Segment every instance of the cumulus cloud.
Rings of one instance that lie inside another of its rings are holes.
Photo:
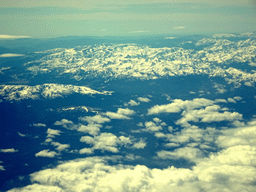
[[[134,142],[133,148],[138,149],[144,149],[146,147],[147,143],[143,140],[141,139],[139,142],[135,143]]]
[[[36,157],[45,157],[54,158],[57,154],[57,153],[53,151],[49,151],[49,149],[45,150],[43,150],[35,154]]]
[[[96,123],[101,124],[106,122],[110,122],[110,119],[106,117],[104,117],[100,115],[94,115],[96,116],[92,116],[80,117],[79,120],[88,122],[89,123],[93,123],[91,124]]]
[[[62,131],[58,130],[48,128],[47,133],[47,137],[54,138],[55,136],[59,136],[61,132]]]
[[[217,138],[216,143],[219,147],[224,148],[232,147],[234,146],[241,145],[245,145],[256,146],[256,139],[255,141],[256,135],[256,126],[254,125],[252,126],[245,126],[243,127],[230,129],[224,130],[221,131],[221,135]]]
[[[56,147],[56,150],[60,151],[58,152],[63,151],[67,149],[71,147],[70,146],[69,144],[62,144],[58,142],[51,142],[51,146],[52,145]]]
[[[145,97],[138,97],[138,99],[137,97],[138,101],[143,102],[150,102],[151,100]]]
[[[124,109],[122,108],[118,108],[117,112],[116,113],[114,112],[106,112],[105,115],[112,119],[130,119],[129,115],[130,116],[135,114],[135,111],[133,110],[127,109],[129,108]]]
[[[87,158],[69,162],[58,165],[57,168],[47,169],[31,174],[31,180],[34,184],[24,187],[18,191],[26,191],[30,190],[35,191],[41,191],[45,190],[50,191],[101,191],[110,190],[114,192],[133,191],[138,191],[142,190],[149,191],[183,191],[184,185],[197,181],[197,176],[190,169],[179,169],[171,167],[162,170],[160,169],[151,169],[143,165],[131,166],[126,166],[121,164],[117,166],[110,166],[104,159],[97,157]],[[184,187],[189,190],[189,186]],[[10,191],[16,190],[14,189]]]
[[[166,151],[164,150],[157,152],[157,156],[162,159],[174,159],[176,160],[182,158],[191,161],[197,161],[204,156],[201,150],[197,148],[185,147],[184,148],[180,148],[176,149],[173,151]]]
[[[70,129],[72,130],[77,128],[72,121],[65,119],[60,120],[62,121],[56,121],[54,124],[54,125],[61,126],[65,128]]]
[[[103,152],[105,151],[109,151],[110,152],[115,153],[119,152],[119,146],[130,144],[131,142],[130,138],[122,136],[118,137],[115,135],[111,133],[102,133],[98,136],[91,137],[89,136],[85,136],[81,137],[80,141],[83,142],[84,142],[92,146],[90,149],[86,148],[80,150],[80,153],[87,153],[91,154],[94,150],[99,150]]]
[[[80,125],[77,130],[78,131],[86,133],[90,133],[88,134],[95,136],[96,134],[97,136],[100,131],[100,128],[104,127],[100,124],[88,124],[87,126],[83,125]]]
[[[184,111],[182,114],[182,116],[184,116],[175,123],[183,126],[187,126],[189,121],[196,122],[203,122],[207,123],[224,121],[228,121],[241,120],[243,115],[236,112],[230,113],[232,112],[225,111],[222,113],[219,112],[220,108],[221,110],[220,106],[216,105],[211,105],[213,106],[208,106],[203,109],[196,110]]]
[[[214,103],[214,101],[203,98],[196,98],[192,100],[186,100],[184,101],[180,99],[174,99],[172,103],[164,105],[158,105],[154,106],[148,110],[148,115],[163,113],[177,113],[181,111],[182,110],[190,110],[201,107],[206,106],[213,105]]]
[[[127,103],[131,106],[136,106],[140,105],[140,102],[137,102],[133,100],[131,100]]]
[[[14,149],[15,148],[10,148],[8,149],[0,149],[0,152],[5,153],[14,153],[19,151]]]
[[[94,116],[90,116],[80,117],[79,120],[84,121],[88,123],[88,125],[79,125],[77,130],[81,132],[89,133],[91,135],[96,135],[100,132],[100,128],[104,127],[101,124],[112,121],[109,118],[101,116],[102,115],[96,115]]]
[[[154,122],[150,121],[149,122],[145,122],[145,125],[146,129],[144,130],[149,131],[155,132],[163,129],[162,128],[162,127],[155,124]]]

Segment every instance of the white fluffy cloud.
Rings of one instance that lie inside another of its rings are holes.
[[[197,148],[185,147],[184,148],[180,148],[176,149],[173,151],[166,151],[164,150],[157,152],[157,156],[162,159],[178,159],[182,158],[191,161],[197,161],[204,156],[201,150]]]
[[[138,101],[143,102],[150,102],[151,100],[145,97],[138,97],[138,99],[137,97]]]
[[[81,132],[88,133],[91,135],[95,136],[96,134],[97,136],[100,131],[100,128],[102,128],[102,125],[100,124],[88,124],[87,126],[84,125],[80,125],[77,130]]]
[[[137,102],[133,100],[131,100],[127,103],[131,106],[137,106],[141,103],[139,102]]]
[[[59,136],[61,132],[62,131],[58,130],[48,128],[47,133],[47,137],[54,138],[55,136]]]
[[[141,139],[139,142],[135,143],[134,142],[133,148],[138,149],[142,149],[146,147],[147,143],[143,140]]]
[[[0,149],[0,152],[5,153],[14,153],[19,151],[14,149],[15,148],[10,148],[8,149]]]
[[[80,153],[87,153],[91,154],[94,150],[101,150],[102,152],[107,151],[114,153],[120,152],[119,151],[119,146],[124,145],[131,143],[130,139],[131,138],[122,136],[118,137],[115,135],[111,133],[102,133],[98,136],[91,137],[89,136],[85,136],[81,137],[80,141],[83,142],[84,142],[92,146],[91,148],[85,148],[80,150]]]
[[[135,114],[135,111],[133,110],[127,109],[129,108],[124,109],[122,108],[118,108],[117,112],[116,113],[114,112],[106,112],[105,115],[112,119],[130,119],[129,115],[130,116]]]
[[[62,121],[56,121],[54,124],[54,125],[61,126],[65,128],[70,129],[72,130],[77,128],[72,121],[65,119],[60,120]]]
[[[71,147],[70,146],[69,144],[62,144],[58,142],[51,142],[51,145],[55,146],[57,151],[60,151],[58,152],[63,151],[67,149]]]
[[[101,124],[106,122],[110,122],[110,119],[106,117],[104,117],[100,115],[97,115],[93,116],[87,116],[78,118],[82,121],[85,121],[89,123],[93,123],[91,124],[96,123]]]
[[[232,112],[225,111],[222,113],[219,112],[219,110],[221,110],[220,106],[216,105],[211,105],[213,106],[208,106],[203,109],[186,111],[183,111],[182,116],[184,116],[175,123],[177,124],[187,126],[189,121],[196,122],[203,122],[207,123],[225,121],[230,121],[241,120],[243,115],[236,112],[230,113]]]
[[[102,115],[96,115],[94,116],[90,116],[80,117],[79,120],[84,121],[88,123],[88,125],[79,125],[77,130],[81,132],[89,133],[91,135],[98,135],[99,131],[100,133],[100,128],[104,127],[101,124],[112,121],[109,118],[101,116]]]
[[[163,113],[177,113],[181,111],[182,110],[190,110],[201,107],[206,106],[213,105],[214,103],[214,101],[203,98],[196,98],[192,100],[186,100],[184,101],[180,99],[174,99],[172,103],[164,105],[157,105],[153,107],[148,110],[148,115]]]
[[[149,191],[180,191],[184,189],[184,185],[186,185],[197,181],[197,176],[190,169],[179,169],[172,167],[161,170],[159,169],[150,169],[143,165],[131,166],[120,165],[116,166],[109,166],[104,158],[95,157],[91,158],[81,159],[77,161],[72,161],[59,165],[55,168],[51,169],[46,169],[42,171],[31,174],[31,180],[36,183],[18,190],[17,191],[26,191],[30,190],[35,191],[41,191],[45,190],[50,191],[106,191],[106,190],[115,192]],[[189,186],[185,186],[185,188],[189,188]],[[10,191],[15,191],[14,189]]]
[[[56,156],[58,154],[54,151],[49,151],[49,149],[45,150],[43,150],[35,154],[36,157],[45,157],[52,158]]]
[[[155,132],[163,129],[162,128],[162,127],[158,125],[157,126],[154,122],[150,121],[149,122],[145,122],[145,125],[146,129],[144,130],[148,131],[152,131]]]

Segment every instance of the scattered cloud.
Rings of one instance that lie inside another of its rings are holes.
[[[85,126],[86,125],[80,125],[77,130],[81,132],[88,133],[91,135],[95,136],[96,134],[97,136],[100,131],[100,128],[104,127],[100,124],[96,124],[92,123]]]
[[[203,157],[205,157],[204,156],[201,150],[197,148],[185,147],[184,148],[180,148],[176,149],[173,151],[166,151],[164,150],[157,152],[157,156],[162,159],[177,159],[175,160],[182,158],[191,161],[197,161]]]
[[[14,149],[15,148],[11,148],[9,149],[0,149],[0,152],[5,153],[14,153],[19,151]]]
[[[55,125],[65,127],[63,128],[72,129],[70,130],[74,129],[74,125],[72,121],[65,119],[60,120],[62,121],[57,121],[53,124]]]
[[[133,100],[131,100],[127,103],[131,106],[137,106],[141,103],[139,102],[137,102]]]
[[[162,128],[162,127],[158,125],[157,126],[154,122],[150,121],[149,122],[145,122],[145,127],[146,127],[145,131],[149,131],[156,132],[163,129]]]
[[[10,35],[0,34],[0,40],[10,40],[17,39],[30,38],[29,36],[20,36]]]
[[[135,114],[135,111],[133,110],[127,109],[129,108],[124,109],[122,108],[118,108],[117,112],[116,113],[114,112],[106,112],[105,115],[112,119],[130,119],[129,115],[130,116]]]
[[[19,132],[18,132],[18,135],[22,137],[26,137],[28,135],[24,134],[23,134]]]
[[[20,57],[25,56],[24,54],[20,54],[8,53],[4,53],[6,54],[1,54],[0,57],[1,58],[16,57]]]
[[[143,102],[150,102],[151,100],[145,97],[138,97],[138,99],[137,97],[138,101]]]
[[[80,117],[79,120],[89,122],[87,123],[92,124],[96,123],[98,124],[102,124],[106,122],[110,122],[110,119],[106,117],[104,117],[100,115],[96,115],[94,116],[90,116]]]
[[[57,151],[60,151],[58,152],[63,151],[67,149],[71,147],[70,146],[69,144],[62,144],[58,142],[51,142],[51,145],[55,146]]]
[[[45,150],[43,150],[35,154],[36,157],[43,157],[54,158],[57,154],[57,153],[53,151],[49,151],[49,149]]]
[[[176,99],[172,101],[174,102],[169,104],[163,105],[157,105],[153,107],[151,107],[148,111],[148,115],[163,113],[178,113],[182,111],[180,110],[191,110],[195,108],[212,105],[214,104],[214,101],[203,98],[196,98],[192,100],[186,100],[184,101],[180,99]]]
[[[114,153],[120,152],[119,151],[119,149],[117,148],[119,144],[122,144],[122,141],[115,135],[111,133],[102,133],[101,135],[93,137],[87,136],[85,136],[81,137],[80,141],[83,142],[88,143],[86,144],[92,145],[91,151],[92,149],[92,151],[97,150],[101,150],[102,152],[107,151]],[[80,154],[88,151],[90,153],[92,152],[87,148],[85,149],[80,150]]]
[[[229,121],[242,120],[242,114],[240,114],[236,112],[230,113],[232,112],[225,111],[221,113],[218,111],[222,108],[218,105],[211,105],[213,106],[208,106],[203,109],[184,111],[183,111],[182,115],[183,117],[176,122],[176,124],[184,126],[184,127],[189,126],[189,121],[194,122],[203,122],[207,123],[225,121]]]
[[[186,29],[185,28],[185,26],[176,26],[174,27],[173,28],[173,29],[178,30]]]
[[[36,123],[38,124],[33,124],[33,126],[38,127],[46,127],[46,124],[40,123]]]
[[[56,137],[54,136],[59,136],[61,132],[62,131],[48,128],[47,133],[47,137],[54,138]]]
[[[133,148],[138,149],[144,149],[146,146],[147,144],[142,138],[139,142],[135,143],[134,142]]]

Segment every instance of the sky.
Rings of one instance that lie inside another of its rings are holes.
[[[205,34],[222,33],[245,32],[255,31],[256,27],[255,13],[256,11],[254,0],[217,0],[213,1],[207,0],[133,0],[126,1],[114,0],[99,0],[95,1],[89,0],[57,0],[53,1],[47,0],[7,0],[9,1],[0,0],[0,34],[4,35],[27,36],[34,38],[49,38],[63,36],[122,36],[172,34]]]

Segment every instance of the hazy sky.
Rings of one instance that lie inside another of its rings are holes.
[[[221,33],[244,32],[256,31],[256,13],[255,2],[251,0],[149,0],[60,0],[0,0],[0,34],[24,36],[29,36],[33,38],[67,36],[117,36],[143,35],[160,34],[198,34]]]

